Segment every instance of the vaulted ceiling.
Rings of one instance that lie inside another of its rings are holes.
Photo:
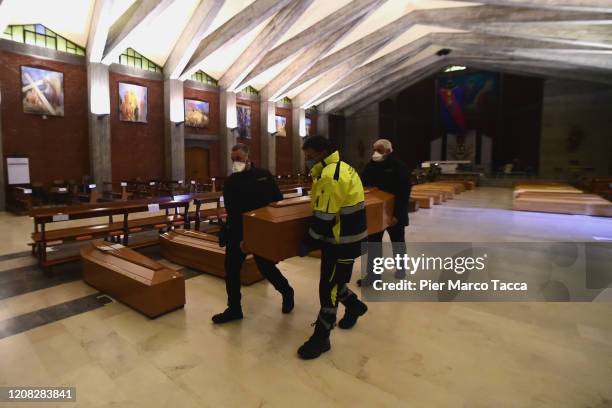
[[[272,101],[290,96],[295,106],[308,107],[315,105],[323,112],[353,112],[452,64],[513,73],[584,80],[612,84],[612,0],[482,0],[478,2],[426,0],[47,0],[0,0],[0,25],[40,23],[87,48],[89,61],[109,64],[116,61],[121,52],[130,47],[162,66],[166,77],[183,80],[199,69],[218,79],[223,90],[238,91],[250,85],[260,90],[262,97]],[[451,50],[447,55],[438,55],[441,49]]]

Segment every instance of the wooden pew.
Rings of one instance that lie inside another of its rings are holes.
[[[81,247],[80,252],[83,266],[82,273],[84,281],[90,285],[151,318],[154,318],[169,312],[183,307],[185,303],[185,280],[184,275],[124,246],[100,241],[94,241]]]
[[[308,221],[312,214],[309,197],[304,196],[283,200],[253,211],[248,212],[243,215],[244,245],[248,252],[253,253],[275,262],[298,255],[300,242],[306,237]],[[384,230],[393,223],[394,197],[390,194],[372,187],[372,189],[366,189],[365,199],[368,233],[372,234]]]
[[[31,211],[33,207],[32,190],[29,186],[9,186],[8,191],[6,203],[8,211],[12,212],[18,215],[24,215]]]
[[[225,269],[224,265],[225,257],[225,248],[219,247],[218,240],[216,236],[197,231],[177,230],[162,234],[159,238],[161,253],[163,257],[174,263],[217,276],[223,278],[225,277]],[[256,265],[252,255],[248,255],[243,264],[240,276],[241,283],[244,285],[250,285],[263,279]]]
[[[188,228],[190,224],[189,213],[189,204],[193,197],[189,195],[173,197],[166,197],[148,200],[139,200],[124,202],[116,202],[74,205],[60,207],[33,209],[28,215],[34,219],[34,231],[31,236],[33,241],[32,252],[38,256],[40,266],[47,267],[56,264],[78,259],[78,255],[47,260],[47,247],[61,245],[69,242],[82,241],[97,238],[122,238],[124,246],[129,244],[129,235],[136,232],[155,229],[159,230],[184,225]],[[91,218],[108,217],[107,223],[47,230],[47,224],[52,223]],[[165,210],[166,215],[155,215],[148,217],[130,220],[128,215],[136,213],[154,212]],[[140,246],[155,244],[157,241],[136,244]],[[123,219],[115,222],[115,215]],[[174,209],[174,214],[170,214],[170,209]],[[183,209],[182,215],[178,210]]]

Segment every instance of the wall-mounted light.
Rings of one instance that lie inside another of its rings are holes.
[[[271,101],[267,101],[269,102],[266,102],[267,108],[267,129],[268,133],[272,133],[276,134],[277,133],[276,124],[276,109],[275,102]]]
[[[306,132],[306,124],[305,109],[301,108],[300,107],[298,116],[299,118],[299,132],[298,132],[300,137],[304,137],[307,135]]]
[[[90,63],[88,66],[88,75],[90,83],[90,110],[92,114],[98,115],[98,117],[110,114],[110,102],[109,79],[108,67],[98,63]]]
[[[466,69],[468,67],[456,65],[450,65],[452,66],[448,66],[444,71],[444,72],[448,72],[461,71]]]
[[[234,92],[226,92],[226,124],[227,128],[232,129],[236,128],[238,123],[237,118],[236,95]]]
[[[185,118],[184,109],[183,86],[183,82],[176,80],[168,80],[166,86],[170,87],[168,88],[168,94],[170,101],[170,121],[176,123],[180,123],[184,122]]]

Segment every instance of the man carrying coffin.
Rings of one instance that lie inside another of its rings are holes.
[[[241,319],[243,315],[241,307],[240,272],[246,256],[242,249],[243,228],[242,213],[266,206],[272,202],[284,199],[275,179],[267,170],[254,167],[249,158],[249,146],[238,143],[232,149],[231,156],[233,172],[224,184],[223,193],[225,207],[227,215],[227,221],[220,237],[220,243],[226,245],[225,264],[225,273],[226,289],[228,297],[227,309],[223,312],[212,317],[213,322],[219,324]],[[282,296],[282,313],[290,313],[294,306],[294,291],[287,280],[281,273],[274,263],[254,254],[256,264],[263,277],[267,279]]]
[[[373,145],[374,150],[371,161],[367,164],[362,172],[361,177],[364,185],[368,187],[376,187],[395,196],[394,211],[394,216],[396,223],[386,229],[392,244],[394,256],[399,255],[403,257],[406,252],[405,233],[405,228],[408,224],[408,205],[411,188],[411,181],[410,172],[407,165],[393,155],[392,143],[386,139],[379,139]],[[358,286],[370,286],[377,278],[373,273],[373,259],[382,256],[382,242],[384,231],[368,236],[369,245],[367,274],[364,278],[357,281]],[[404,270],[396,270],[395,275],[396,279],[402,279],[406,276]]]
[[[306,140],[302,148],[313,180],[311,195],[311,203],[313,214],[306,239],[321,249],[321,260],[319,290],[320,308],[313,335],[298,350],[299,356],[304,359],[314,359],[331,348],[329,337],[336,321],[338,302],[343,303],[346,309],[344,317],[339,321],[338,326],[345,329],[353,327],[359,317],[366,313],[367,307],[347,286],[351,276],[354,260],[361,255],[361,243],[367,236],[367,230],[363,187],[358,174],[351,166],[340,160],[339,152],[331,147],[330,142],[322,136],[315,136]]]

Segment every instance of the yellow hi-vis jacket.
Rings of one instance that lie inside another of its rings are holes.
[[[367,229],[363,187],[357,171],[345,162],[340,161],[340,154],[336,151],[314,165],[310,173],[313,179],[311,194],[311,204],[313,211],[313,217],[309,230],[309,236],[325,244],[331,244],[339,251],[338,255],[348,257],[358,257],[361,252],[361,243],[367,236]]]

